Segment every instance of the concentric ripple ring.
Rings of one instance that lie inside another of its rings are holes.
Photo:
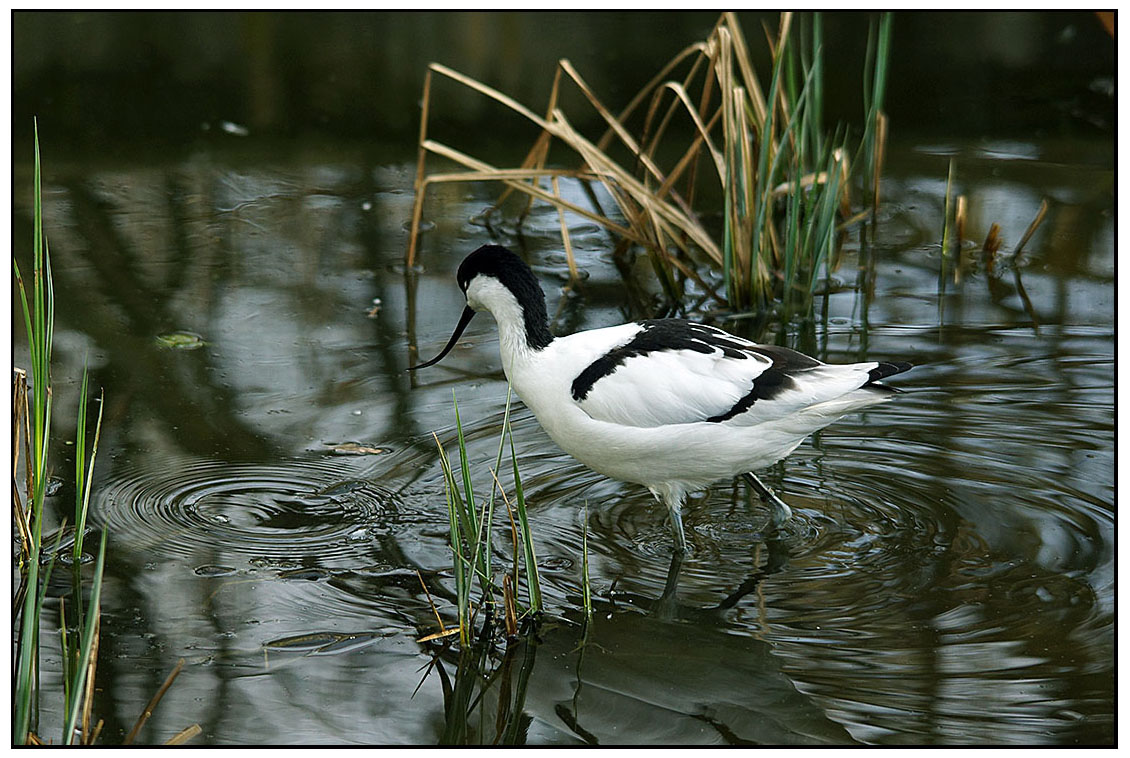
[[[395,497],[370,481],[352,478],[338,461],[283,461],[265,464],[180,460],[159,470],[123,470],[100,488],[93,515],[118,538],[143,546],[157,556],[245,555],[275,560],[299,560],[310,557],[324,559],[354,554],[372,535],[387,529],[388,519],[396,512]]]

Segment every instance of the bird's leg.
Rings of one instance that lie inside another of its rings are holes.
[[[681,515],[682,505],[681,501],[675,503],[667,502],[670,526],[674,537],[676,551],[681,554],[687,552],[686,538]]]
[[[663,591],[653,607],[653,613],[661,619],[672,620],[678,618],[677,580],[684,558],[684,553],[677,550],[672,553],[671,560]]]
[[[791,508],[785,503],[752,473],[746,472],[743,476],[748,483],[758,494],[760,498],[771,506],[771,522],[774,527],[779,527],[792,516]]]
[[[673,490],[665,486],[660,490],[649,488],[654,496],[666,505],[669,515],[669,523],[674,539],[676,552],[687,553],[687,547],[685,533],[681,515],[684,495],[681,490]]]

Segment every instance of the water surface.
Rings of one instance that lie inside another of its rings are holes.
[[[685,517],[692,552],[679,566],[672,561],[664,508],[641,487],[605,480],[559,451],[519,403],[512,419],[549,615],[536,641],[491,653],[478,667],[495,674],[480,712],[461,725],[445,707],[444,677],[466,676],[456,652],[416,641],[454,618],[443,481],[432,433],[454,450],[454,393],[467,433],[477,492],[487,493],[506,399],[493,323],[481,317],[444,364],[414,377],[404,372],[413,349],[428,358],[444,344],[464,304],[453,273],[464,254],[491,240],[522,252],[543,281],[558,334],[654,315],[659,293],[643,275],[625,286],[602,231],[576,218],[571,227],[584,282],[570,289],[554,211],[537,208],[525,226],[483,224],[491,188],[444,186],[430,196],[419,269],[402,265],[412,198],[412,157],[380,164],[348,151],[271,159],[222,150],[108,166],[50,165],[43,195],[57,292],[55,429],[71,429],[83,360],[107,398],[92,517],[109,536],[96,709],[111,743],[119,741],[180,657],[187,666],[141,735],[160,742],[194,722],[204,728],[198,743],[434,743],[457,732],[464,741],[531,743],[1111,744],[1114,735],[1113,176],[1108,145],[970,141],[895,146],[890,156],[874,246],[851,236],[812,323],[784,325],[786,341],[829,361],[909,360],[917,367],[897,380],[905,395],[829,426],[764,476],[796,513],[779,538],[766,536],[767,510],[738,483],[722,483],[690,499]],[[939,249],[946,174],[952,157],[971,212],[958,280]],[[581,544],[586,532],[596,617],[582,645]],[[1048,219],[1018,258],[1010,253],[1045,197],[1052,203]],[[996,222],[1006,243],[990,268],[978,244]],[[30,239],[29,210],[17,192],[15,240]],[[509,525],[498,521],[498,564],[509,565]],[[517,729],[502,735],[504,703],[522,713]],[[45,681],[58,676],[58,658],[47,654]],[[60,515],[74,494],[67,485],[56,499]],[[735,331],[751,326],[700,311]],[[62,471],[72,448],[53,451]],[[18,165],[15,186],[31,186]]]

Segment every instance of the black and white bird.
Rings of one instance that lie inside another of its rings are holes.
[[[465,257],[456,278],[468,303],[448,343],[435,358],[411,368],[420,369],[436,364],[450,352],[477,311],[490,311],[497,323],[503,371],[517,393],[549,435],[565,451],[595,471],[618,480],[642,484],[667,506],[677,551],[687,550],[681,512],[686,494],[740,474],[770,506],[775,527],[790,519],[792,510],[752,473],[786,457],[807,437],[843,415],[884,400],[894,391],[878,381],[910,369],[910,363],[866,362],[842,365],[829,365],[787,348],[756,344],[715,327],[678,319],[646,320],[556,337],[550,333],[543,290],[527,264],[504,247],[486,244]]]

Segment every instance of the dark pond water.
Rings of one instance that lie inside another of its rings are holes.
[[[493,323],[478,320],[446,364],[414,378],[404,372],[412,347],[429,356],[445,342],[463,304],[452,274],[464,254],[493,238],[523,252],[543,282],[559,333],[608,325],[633,317],[605,234],[575,218],[572,229],[585,282],[569,294],[555,211],[537,209],[523,228],[486,228],[478,218],[492,197],[489,187],[445,187],[432,194],[419,272],[402,266],[414,175],[410,156],[383,164],[331,149],[283,159],[220,150],[106,166],[51,164],[44,194],[58,300],[55,429],[70,430],[83,360],[107,396],[93,517],[110,535],[96,706],[108,742],[118,742],[180,657],[187,665],[141,735],[161,742],[193,722],[202,726],[198,743],[434,743],[460,731],[465,741],[521,740],[530,743],[1110,744],[1114,734],[1114,204],[1110,142],[967,141],[897,144],[890,154],[875,248],[864,256],[854,236],[811,330],[789,328],[788,339],[831,361],[877,358],[913,361],[896,401],[842,419],[764,475],[796,513],[779,540],[763,537],[767,511],[738,484],[721,484],[691,499],[685,518],[693,551],[675,572],[664,510],[644,489],[595,475],[558,450],[519,403],[513,422],[549,614],[538,638],[461,668],[457,653],[416,641],[438,629],[422,576],[447,624],[454,617],[443,481],[431,433],[454,449],[453,394],[457,397],[479,492],[487,492],[506,396]],[[971,242],[963,252],[960,281],[939,286],[941,216],[949,159],[969,200],[968,236],[980,241],[994,221],[1002,227],[1003,254],[990,271]],[[445,712],[445,687],[477,672],[492,675],[480,708],[467,721]],[[586,531],[596,617],[582,646],[581,544]],[[1046,197],[1050,215],[1018,259],[1009,254]],[[18,192],[15,239],[30,239],[27,193]],[[874,296],[862,296],[856,282],[874,257]],[[515,733],[499,735],[506,707],[523,713]],[[58,681],[58,656],[46,651],[44,681]],[[506,564],[509,527],[499,521],[497,543]],[[26,166],[16,167],[15,187],[31,186]],[[72,448],[60,444],[55,459],[63,472]]]

